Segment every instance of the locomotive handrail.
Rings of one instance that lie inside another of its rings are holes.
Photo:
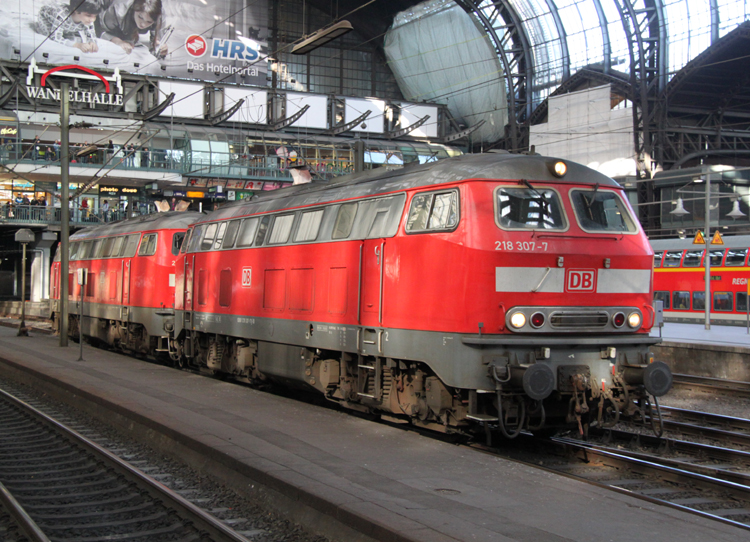
[[[595,345],[607,343],[607,345],[626,344],[646,344],[651,345],[661,343],[662,339],[657,337],[631,336],[620,337],[611,335],[595,337],[542,337],[535,335],[526,335],[522,336],[510,336],[498,338],[461,337],[462,344],[482,346],[525,345],[532,339],[535,345],[553,346],[558,345],[562,346],[577,345]]]

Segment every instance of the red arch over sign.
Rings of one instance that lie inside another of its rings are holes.
[[[41,86],[45,86],[46,78],[50,75],[56,72],[74,69],[82,70],[86,72],[99,78],[105,85],[106,93],[110,93],[110,85],[108,81],[100,74],[89,68],[81,66],[75,65],[68,65],[66,66],[62,66],[56,67],[44,73],[41,79]]]

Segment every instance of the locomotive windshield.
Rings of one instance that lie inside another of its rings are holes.
[[[558,193],[550,189],[538,188],[521,188],[500,186],[496,192],[496,208],[498,224],[502,229],[530,229],[563,230],[567,227]]]
[[[627,232],[632,233],[637,231],[636,225],[622,199],[615,192],[593,189],[595,190],[571,190],[571,196],[575,212],[582,229],[589,231],[600,232],[604,231]]]

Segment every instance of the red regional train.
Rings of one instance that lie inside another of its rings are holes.
[[[655,319],[651,284],[653,253],[619,185],[583,165],[538,156],[491,153],[458,157],[395,171],[378,170],[266,193],[197,218],[171,215],[148,224],[135,221],[89,229],[70,238],[75,262],[95,269],[106,261],[90,249],[79,259],[78,247],[132,231],[142,236],[140,247],[154,232],[157,254],[164,256],[143,286],[151,313],[135,312],[125,300],[112,304],[113,314],[86,312],[84,334],[114,346],[147,348],[180,364],[255,383],[267,381],[314,390],[345,407],[447,432],[498,431],[511,438],[521,431],[614,424],[622,417],[650,417],[651,399],[668,392],[672,376],[666,364],[654,360],[649,333]],[[178,224],[188,231],[178,254],[174,254]],[[174,306],[168,302],[172,294],[164,276],[174,274]]]
[[[705,322],[705,269],[704,265],[705,247],[701,245],[694,245],[692,239],[651,240],[655,254],[654,261],[654,298],[663,302],[665,320],[680,322]],[[722,324],[745,325],[747,320],[748,279],[750,275],[748,256],[750,252],[750,235],[724,236],[724,245],[711,245],[710,254],[711,296],[710,318],[713,323]]]

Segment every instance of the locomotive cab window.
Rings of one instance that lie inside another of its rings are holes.
[[[454,190],[449,192],[418,194],[413,197],[406,225],[406,232],[418,232],[448,230],[452,229],[458,224],[458,192]]]
[[[682,257],[682,251],[667,251],[664,257],[663,267],[679,267]]]
[[[140,247],[138,252],[138,256],[150,256],[155,254],[157,245],[157,233],[153,233],[144,236],[141,242]]]
[[[593,232],[618,232],[633,233],[637,232],[637,226],[624,202],[617,193],[607,190],[578,190],[571,190],[570,195],[578,222],[583,230]]]
[[[698,267],[701,265],[704,251],[702,250],[687,250],[683,259],[682,267]]]
[[[124,245],[122,257],[129,258],[135,256],[138,244],[140,238],[140,234],[132,234],[127,237],[127,243]]]
[[[748,249],[728,249],[725,262],[725,266],[744,266],[747,255]]]
[[[180,248],[186,235],[186,232],[177,232],[173,234],[172,241],[171,251],[173,255],[177,256],[180,252]]]
[[[226,230],[227,226],[227,222],[221,222],[218,227],[213,247],[213,250],[218,250],[221,248],[223,240]]]
[[[191,227],[187,232],[182,242],[182,244],[180,248],[180,253],[183,254],[187,252],[189,244],[193,230]]]
[[[565,230],[567,225],[559,196],[554,190],[542,188],[524,188],[501,186],[496,189],[495,201],[497,225],[502,229],[511,230]]]
[[[200,225],[194,228],[190,239],[188,248],[188,252],[192,253],[197,251],[200,242],[202,237],[202,233],[204,226]]]

